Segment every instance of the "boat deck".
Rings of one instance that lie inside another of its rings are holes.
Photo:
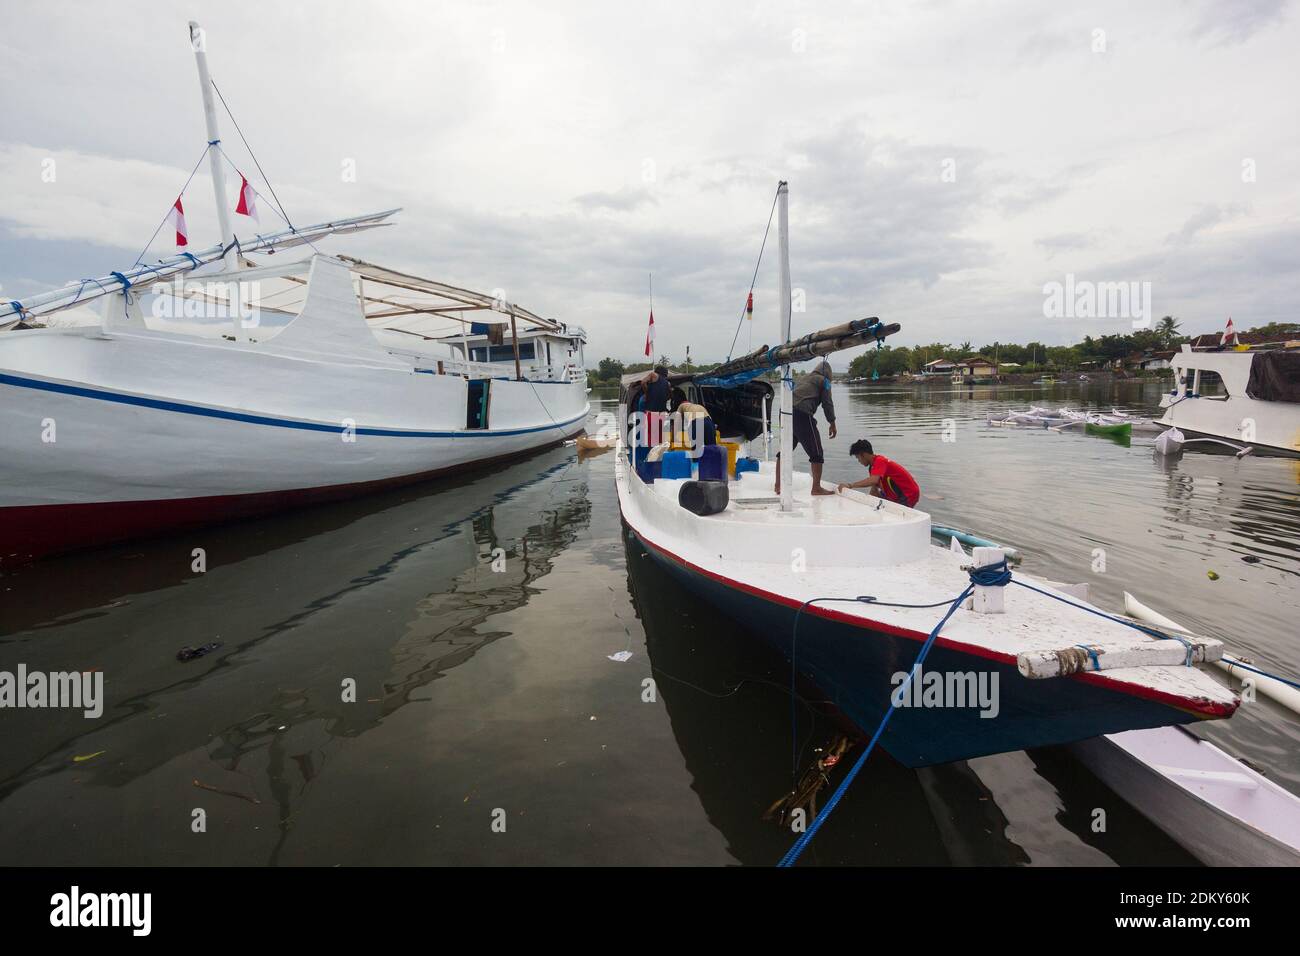
[[[622,457],[618,470],[624,514],[646,543],[686,569],[779,605],[804,608],[806,613],[922,641],[946,611],[946,605],[968,586],[971,558],[931,544],[929,514],[858,494],[812,497],[810,475],[795,472],[795,511],[781,514],[773,492],[771,464],[730,484],[732,499],[724,513],[700,518],[677,505],[678,481],[640,482]],[[1109,618],[1110,613],[1016,570],[1014,577],[1047,593],[1010,585],[1004,590],[1005,612],[989,614],[960,609],[944,627],[939,642],[973,656],[1014,666],[1024,653],[1067,651],[1085,644],[1116,654],[1142,653],[1154,641],[1149,635]],[[1235,693],[1207,672],[1181,663],[1116,667],[1066,678],[1095,682],[1144,697],[1160,699],[1204,717],[1229,716],[1239,703]],[[851,600],[866,594],[884,602],[935,607],[897,607]],[[840,595],[846,600],[808,602]]]

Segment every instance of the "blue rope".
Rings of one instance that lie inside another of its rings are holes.
[[[921,667],[942,628],[976,586],[1001,587],[1014,583],[1040,594],[1139,631],[1156,638],[1177,640],[1187,648],[1187,665],[1192,666],[1192,644],[1180,635],[1167,633],[1082,605],[1013,578],[1007,560],[1003,559],[993,564],[968,570],[970,583],[951,603],[943,616],[925,640],[910,671],[898,690],[905,690]],[[891,694],[891,703],[862,754],[809,827],[799,838],[778,864],[782,869],[793,866],[818,830],[833,811],[866,762],[884,731],[896,708],[893,700],[902,694]],[[913,607],[917,605],[894,605],[887,602],[878,602],[872,596],[859,596],[855,598],[814,598],[801,605],[795,616],[792,637],[792,693],[796,671],[797,628],[800,616],[806,607],[822,601],[852,601],[890,606]],[[1233,666],[1274,679],[1293,687],[1300,688],[1300,683],[1253,667],[1235,659],[1224,657]],[[1081,644],[1076,646],[1087,651],[1095,670],[1100,670],[1098,655],[1093,648]],[[792,722],[794,717],[792,700]]]
[[[1234,667],[1243,669],[1278,681],[1294,688],[1300,689],[1300,683],[1281,676],[1254,667],[1234,658],[1225,657],[1222,659]]]
[[[818,815],[778,864],[781,869],[793,866],[822,825],[833,811],[866,762],[896,709],[893,700],[902,695],[892,694],[890,705],[864,751]],[[910,671],[898,691],[906,689],[923,663],[943,626],[972,592],[976,583],[998,586],[991,575],[986,579],[982,573],[996,569],[999,565],[991,565],[986,568],[975,569],[971,573],[971,583],[951,603],[948,609],[924,642]],[[1000,564],[1005,569],[1005,559]],[[977,572],[981,575],[977,581]]]

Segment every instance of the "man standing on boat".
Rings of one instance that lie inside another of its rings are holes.
[[[801,377],[795,385],[792,397],[793,447],[802,446],[809,457],[812,482],[812,495],[830,495],[836,493],[821,484],[824,457],[820,435],[814,415],[820,406],[828,422],[830,439],[834,439],[837,434],[834,409],[831,393],[832,371],[829,362],[823,359],[813,371]],[[777,458],[775,492],[780,494],[781,466],[779,452]]]
[[[669,372],[666,366],[661,365],[654,368],[642,381],[646,430],[648,444],[652,447],[662,442],[662,418],[668,408],[670,392]]]
[[[910,473],[900,464],[882,455],[875,454],[869,440],[861,439],[851,445],[850,454],[869,470],[869,476],[856,482],[839,484],[836,490],[870,488],[871,494],[915,508],[920,496],[919,485]]]

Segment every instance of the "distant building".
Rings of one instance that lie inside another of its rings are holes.
[[[920,374],[924,376],[948,376],[952,374],[957,367],[957,364],[943,358],[939,358],[925,364],[922,368]]]
[[[1251,346],[1271,345],[1283,346],[1287,343],[1300,340],[1300,332],[1287,332],[1268,334],[1249,332],[1236,333],[1236,344]],[[1192,349],[1201,349],[1216,348],[1220,346],[1222,341],[1222,331],[1199,335],[1193,338],[1190,343]]]
[[[1159,351],[1149,352],[1145,354],[1139,363],[1139,367],[1144,370],[1159,370],[1172,368],[1172,359],[1175,353],[1172,349],[1167,351]]]
[[[963,378],[983,379],[992,378],[997,375],[997,367],[992,361],[980,356],[973,356],[956,363],[955,371],[959,371]]]

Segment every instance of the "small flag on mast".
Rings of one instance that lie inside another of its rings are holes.
[[[165,221],[173,225],[175,232],[175,243],[178,248],[184,247],[188,244],[186,223],[181,198],[179,196],[168,214]]]
[[[1231,343],[1235,343],[1236,336],[1231,317],[1229,317],[1224,331],[1221,338],[1221,345],[1225,346]]]
[[[747,301],[745,318],[752,321],[753,315],[753,294],[751,290],[748,295]]]
[[[653,356],[653,350],[655,330],[655,325],[654,321],[653,310],[651,309],[649,317],[649,321],[645,346],[645,354],[648,358]]]
[[[258,218],[256,206],[256,192],[241,172],[241,185],[236,213],[256,219]]]

